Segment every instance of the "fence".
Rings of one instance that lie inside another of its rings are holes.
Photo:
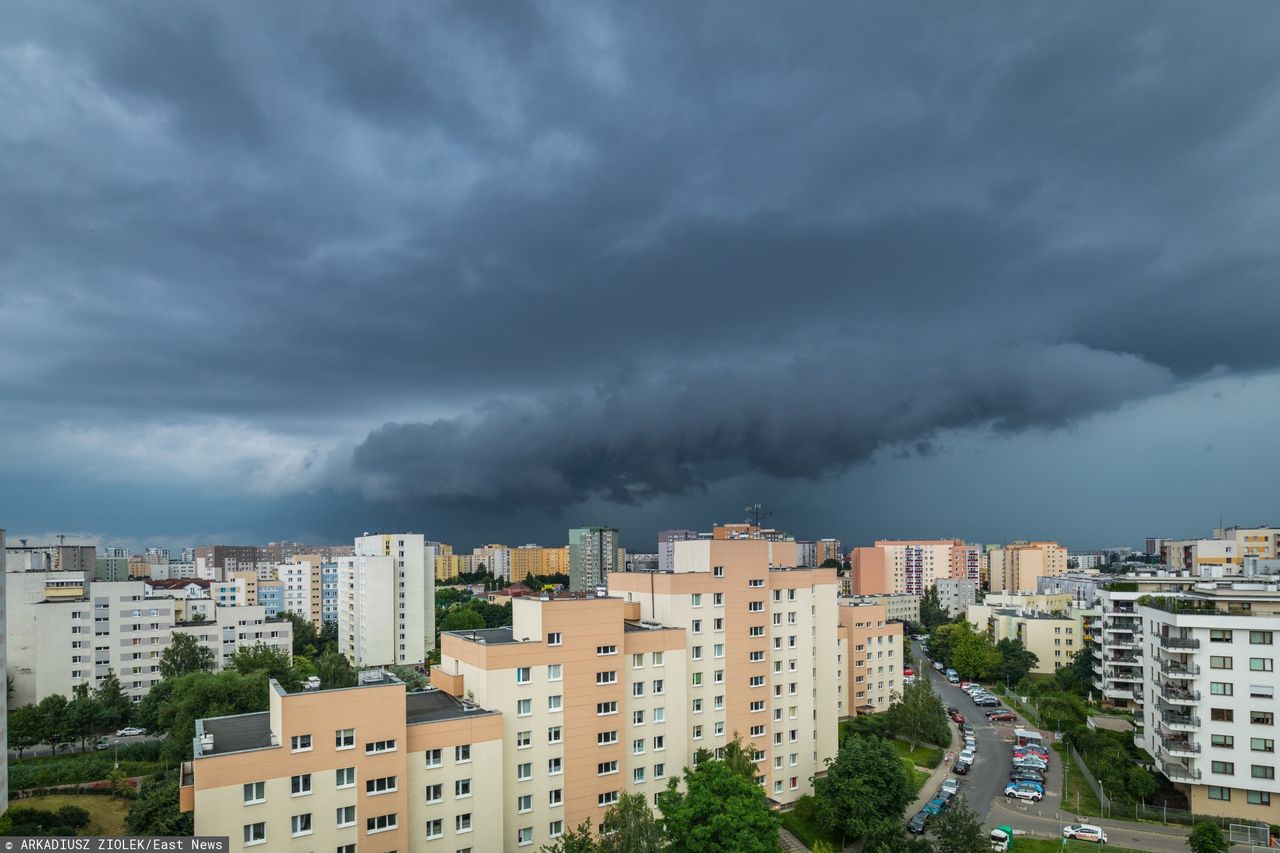
[[[1101,785],[1096,780],[1082,757],[1073,746],[1064,742],[1064,746],[1070,752],[1081,777],[1086,783],[1096,796],[1101,807],[1102,816],[1111,816],[1111,802]]]

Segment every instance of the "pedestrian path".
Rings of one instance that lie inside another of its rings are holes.
[[[905,819],[909,819],[924,807],[932,798],[941,784],[950,773],[954,757],[958,753],[960,744],[959,728],[948,721],[948,727],[951,733],[951,742],[943,759],[933,771],[920,790],[920,794],[905,814]]]

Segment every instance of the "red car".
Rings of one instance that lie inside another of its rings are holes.
[[[1017,716],[1014,712],[1008,711],[998,711],[987,714],[990,721],[1016,721]]]
[[[963,714],[958,712],[951,714],[951,718],[956,724],[961,725],[965,723],[966,719]]]

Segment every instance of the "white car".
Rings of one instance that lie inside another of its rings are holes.
[[[1028,800],[1032,802],[1038,802],[1044,797],[1041,792],[1029,787],[1019,787],[1012,785],[1007,785],[1004,790],[1005,796],[1019,799]]]
[[[972,763],[976,753],[970,749],[965,749],[959,754],[958,761],[965,763]]]
[[[1106,844],[1108,840],[1107,836],[1100,826],[1085,824],[1073,824],[1063,828],[1063,837]]]
[[[959,780],[953,777],[950,777],[942,783],[941,788],[942,791],[954,794],[958,793],[959,787]]]
[[[145,729],[137,727],[126,727],[116,732],[116,737],[128,737],[145,735],[146,733]]]
[[[965,738],[965,750],[971,752],[976,752],[976,740],[973,738]]]

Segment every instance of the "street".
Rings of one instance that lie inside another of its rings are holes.
[[[113,735],[107,735],[106,739],[109,745],[118,745],[122,747],[136,743],[160,741],[163,737],[145,735],[143,736],[117,737]],[[27,758],[38,756],[49,756],[52,752],[52,745],[43,744],[23,750],[22,757]],[[71,749],[59,751],[58,755],[71,755],[82,754],[78,740]],[[11,762],[19,759],[18,751],[10,749],[8,755]],[[91,741],[84,753],[91,753],[96,752]],[[109,750],[102,750],[102,752],[108,752]]]

